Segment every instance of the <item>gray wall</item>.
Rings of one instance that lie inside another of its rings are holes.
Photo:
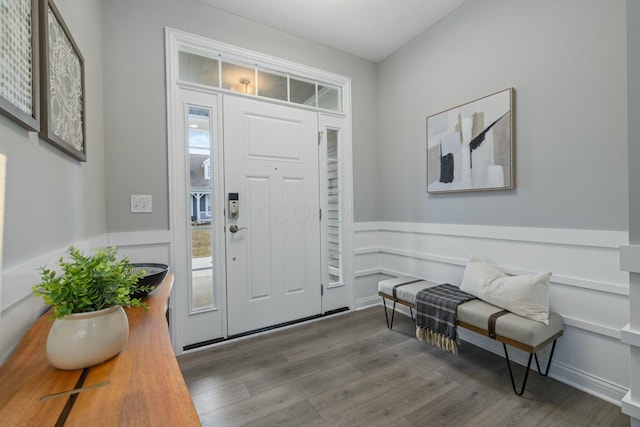
[[[375,127],[376,69],[375,64],[220,11],[196,1],[186,0],[110,0],[104,2],[105,123],[108,230],[114,232],[168,229],[167,139],[166,134],[164,28],[170,27],[342,75],[352,77],[354,174],[355,188],[355,219],[359,221],[375,220],[377,207],[376,170],[378,164]],[[154,213],[143,215],[129,213],[129,194],[152,194]]]
[[[380,219],[386,221],[450,223],[515,226],[626,230],[628,222],[627,184],[626,4],[625,0],[541,0],[537,1],[475,0],[467,3],[381,63],[379,69],[379,181]],[[515,190],[508,191],[427,195],[426,190],[426,116],[504,89],[515,87]]]
[[[86,127],[87,163],[80,163],[45,141],[0,115],[0,152],[7,154],[7,169],[2,288],[3,295],[11,287],[14,296],[20,294],[19,300],[2,298],[0,338],[0,365],[18,343],[23,334],[43,310],[42,300],[33,296],[25,298],[21,296],[30,294],[32,285],[38,281],[37,265],[32,265],[35,261],[76,243],[86,241],[106,233],[103,119],[103,81],[101,0],[55,0],[57,5],[85,60]]]
[[[627,0],[627,58],[628,82],[629,154],[629,244],[634,245],[640,245],[640,119],[640,68],[640,3],[636,0]],[[635,273],[630,273],[630,295],[629,299],[630,311],[630,329],[636,331],[640,323],[640,275],[635,269]],[[636,397],[640,391],[640,345],[630,345],[630,393]],[[640,420],[637,416],[631,418],[631,426],[640,426]],[[637,403],[630,408],[638,409]],[[637,397],[632,401],[637,402]]]
[[[628,16],[627,20],[628,30],[627,45],[628,89],[629,147],[629,239],[632,244],[640,244],[640,119],[640,1],[628,0]]]
[[[103,121],[103,108],[102,25],[100,0],[77,1],[73,0],[56,0],[56,4],[79,47],[85,59],[87,163],[80,163],[18,125],[0,115],[0,151],[8,156],[3,266],[5,270],[28,260],[68,245],[106,232]]]

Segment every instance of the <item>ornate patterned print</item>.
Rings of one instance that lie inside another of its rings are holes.
[[[0,0],[0,95],[28,115],[32,115],[32,48],[31,39],[32,35],[31,22],[31,0]]]
[[[82,71],[80,60],[76,54],[73,46],[61,27],[51,9],[49,7],[48,14],[49,54],[49,125],[51,132],[70,144],[78,151],[83,152],[83,131],[82,120],[83,116]]]

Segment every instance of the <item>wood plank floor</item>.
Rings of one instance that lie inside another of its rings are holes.
[[[211,349],[179,357],[178,361],[204,426],[334,426],[338,425],[395,426],[629,426],[629,417],[621,413],[620,408],[550,378],[543,378],[531,371],[524,397],[517,397],[512,390],[504,358],[467,343],[462,343],[458,357],[419,342],[414,336],[412,320],[405,316],[397,316],[393,332],[387,329],[382,307],[373,307],[365,310],[332,317],[267,334],[229,342]],[[517,364],[514,373],[519,382],[525,369]]]

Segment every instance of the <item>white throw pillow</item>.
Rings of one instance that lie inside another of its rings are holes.
[[[519,315],[542,323],[548,326],[549,310],[548,288],[550,282],[551,272],[532,275],[498,277],[485,283],[482,294],[479,298]]]
[[[460,289],[465,292],[480,298],[482,298],[485,283],[489,282],[497,278],[503,277],[507,277],[507,275],[495,267],[484,262],[478,257],[472,254],[467,263]]]
[[[472,255],[468,261],[460,288],[461,290],[487,302],[529,319],[539,321],[547,326],[549,309],[548,290],[551,274],[550,272],[533,275],[509,276],[497,268],[482,261],[479,257]]]

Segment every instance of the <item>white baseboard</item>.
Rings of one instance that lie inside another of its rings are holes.
[[[376,296],[372,296],[356,300],[356,305],[355,309],[358,310],[366,309],[367,308],[378,305],[381,305],[381,297],[374,295]]]

